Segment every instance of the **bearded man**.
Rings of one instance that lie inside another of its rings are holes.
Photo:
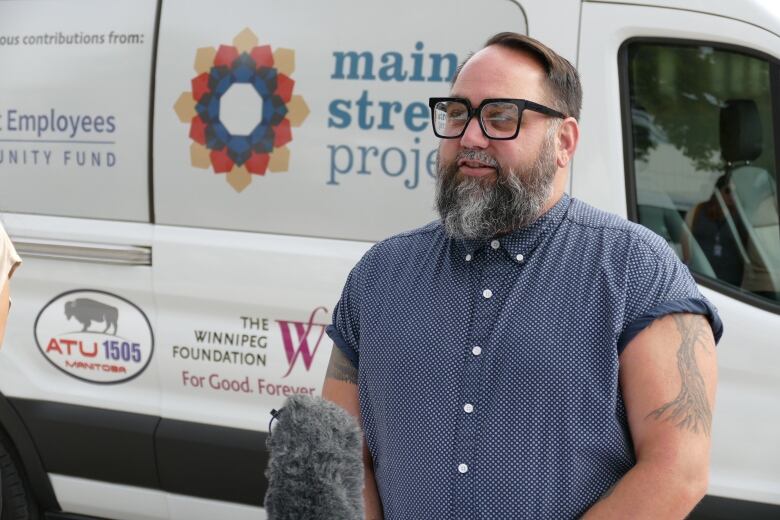
[[[432,128],[441,141],[438,153],[437,205],[441,220],[377,243],[352,270],[328,331],[335,345],[322,394],[359,418],[365,436],[366,518],[413,519],[684,518],[706,491],[716,376],[715,344],[723,329],[715,309],[699,292],[688,271],[662,239],[645,228],[596,209],[565,194],[568,170],[578,142],[581,87],[575,68],[543,44],[520,34],[500,33],[461,65],[452,83],[450,98],[431,98]]]

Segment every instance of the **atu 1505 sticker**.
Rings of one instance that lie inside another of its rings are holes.
[[[153,333],[148,319],[138,306],[119,296],[99,290],[76,290],[61,294],[50,301],[40,312],[35,323],[35,337],[38,347],[46,359],[58,369],[80,380],[101,384],[112,384],[125,382],[141,374],[147,367],[152,357],[154,345]]]

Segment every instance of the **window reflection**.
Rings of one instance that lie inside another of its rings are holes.
[[[770,90],[770,64],[765,60],[737,52],[705,46],[634,43],[628,47],[631,119],[639,221],[666,239],[692,271],[770,300],[780,301],[780,232]]]

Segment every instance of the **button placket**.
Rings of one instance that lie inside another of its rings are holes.
[[[501,249],[499,240],[495,240],[475,254],[469,265],[471,272],[472,318],[468,335],[464,374],[459,408],[458,431],[455,444],[454,463],[459,469],[454,483],[456,517],[469,518],[475,516],[473,500],[469,500],[474,492],[472,479],[480,420],[479,404],[485,382],[484,378],[485,352],[503,297],[501,291],[505,284],[507,261],[505,250]],[[460,472],[461,465],[466,466],[466,472]]]
[[[482,359],[474,354],[476,343],[475,338],[482,337],[485,326],[485,303],[490,301],[482,296],[484,272],[488,260],[486,252],[492,252],[489,248],[469,253],[466,261],[469,272],[470,288],[469,293],[471,317],[467,334],[464,339],[466,343],[464,362],[463,379],[461,383],[459,413],[453,456],[454,478],[455,516],[459,518],[473,517],[473,503],[466,499],[473,494],[473,482],[471,476],[473,472],[470,467],[473,461],[476,430],[476,414],[465,412],[465,404],[472,403],[482,385]],[[475,350],[481,354],[481,346]]]

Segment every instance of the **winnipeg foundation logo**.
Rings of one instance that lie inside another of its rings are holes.
[[[286,377],[290,375],[299,359],[307,372],[310,370],[314,359],[326,333],[327,323],[316,323],[317,314],[321,312],[327,316],[327,308],[320,306],[312,311],[307,322],[301,322],[290,320],[276,320],[279,325],[288,366],[286,373],[281,377]]]
[[[267,172],[286,172],[289,166],[290,150],[286,145],[292,141],[292,127],[299,127],[310,112],[302,96],[292,94],[295,82],[291,77],[294,69],[294,50],[281,48],[272,51],[271,45],[259,45],[257,36],[247,27],[233,39],[233,45],[220,45],[218,50],[211,47],[201,48],[196,52],[195,71],[199,74],[191,80],[191,91],[183,92],[174,105],[174,109],[181,121],[190,125],[189,135],[193,142],[191,146],[191,165],[197,168],[212,169],[215,174],[226,174],[227,182],[239,193],[252,182],[252,175],[263,175]]]

